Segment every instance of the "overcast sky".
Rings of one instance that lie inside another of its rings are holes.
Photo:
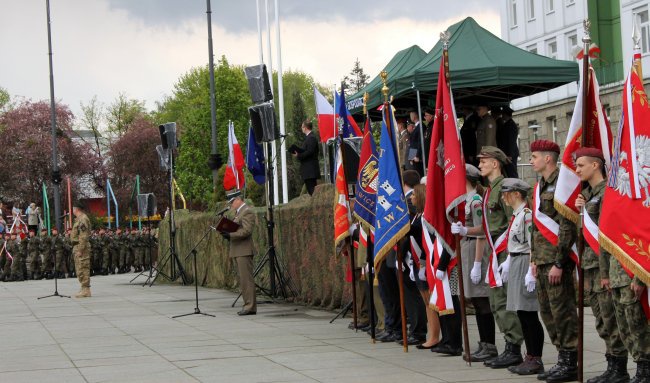
[[[154,109],[156,101],[171,93],[178,78],[192,67],[207,64],[207,42],[206,2],[202,0],[51,0],[55,87],[56,98],[68,104],[77,115],[80,102],[86,103],[95,95],[106,105],[122,91],[129,97],[144,100],[148,109]],[[298,69],[310,74],[321,84],[334,84],[348,73],[357,57],[368,74],[374,77],[397,51],[416,44],[427,52],[432,48],[441,32],[449,25],[469,16],[496,35],[500,35],[499,1],[485,0],[444,1],[440,0],[328,0],[279,0],[283,70]],[[49,98],[49,82],[45,0],[0,0],[0,45],[2,52],[0,63],[0,86],[6,88],[12,95],[36,100]],[[255,0],[212,0],[214,52],[217,58],[224,54],[233,64],[254,65],[259,61]],[[272,35],[272,60],[277,71],[277,49],[274,29]],[[275,0],[268,0],[271,9]]]

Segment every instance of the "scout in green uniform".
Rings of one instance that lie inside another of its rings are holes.
[[[506,231],[513,212],[511,208],[502,201],[501,190],[503,179],[503,169],[508,160],[504,153],[498,148],[491,146],[484,146],[477,157],[479,158],[479,168],[481,175],[489,180],[489,195],[485,201],[486,219],[490,235],[493,242]],[[496,358],[487,360],[484,365],[494,368],[504,368],[521,364],[523,360],[521,353],[521,345],[524,339],[521,325],[516,313],[506,310],[507,298],[507,283],[503,282],[503,286],[491,288],[489,297],[491,308],[498,326],[506,341],[505,350]],[[507,250],[496,255],[500,266],[507,260]],[[491,250],[488,245],[486,249],[486,256],[490,256]]]
[[[614,382],[626,382],[630,379],[626,369],[628,352],[620,336],[615,314],[611,293],[601,281],[609,278],[606,257],[600,258],[592,248],[587,245],[584,250],[581,265],[584,271],[585,298],[589,303],[596,321],[596,330],[606,346],[606,356],[608,367],[604,374],[595,378],[588,380],[587,383]],[[584,214],[588,214],[595,224],[598,224],[606,184],[604,170],[604,161],[602,152],[594,148],[582,148],[575,151],[576,161],[576,173],[584,183],[588,181],[588,185],[577,198],[575,206],[579,209],[584,209]],[[602,271],[599,266],[601,260],[605,266]]]
[[[70,239],[73,246],[72,250],[75,264],[76,274],[81,286],[80,292],[75,295],[76,298],[82,298],[91,297],[90,284],[90,245],[89,241],[91,230],[90,220],[79,205],[73,206],[73,213],[75,217],[75,221],[72,228]]]
[[[558,382],[575,380],[577,376],[578,319],[575,300],[576,294],[574,282],[574,264],[568,256],[577,236],[575,225],[559,213],[554,206],[554,195],[559,172],[557,162],[561,149],[556,143],[546,140],[537,140],[530,144],[531,156],[530,163],[534,171],[541,176],[537,186],[539,197],[539,213],[547,216],[559,226],[558,244],[554,245],[541,233],[544,228],[539,220],[534,222],[531,249],[531,259],[537,282],[536,290],[539,302],[539,313],[546,328],[552,343],[558,351],[558,362],[544,373],[538,375],[538,379]]]

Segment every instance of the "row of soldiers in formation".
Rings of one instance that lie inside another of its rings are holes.
[[[463,354],[458,281],[462,277],[465,297],[469,299],[475,309],[479,340],[469,359],[494,369],[506,369],[516,375],[537,375],[538,380],[549,382],[569,382],[578,379],[578,321],[576,294],[575,264],[570,255],[578,233],[574,223],[560,214],[554,204],[559,172],[557,164],[561,149],[553,141],[537,140],[530,145],[532,169],[541,176],[538,185],[538,202],[529,210],[526,201],[531,194],[531,186],[520,179],[504,178],[504,169],[509,160],[500,148],[484,146],[478,156],[479,166],[466,165],[467,191],[464,223],[453,223],[451,232],[461,236],[462,276],[451,263],[449,251],[443,250],[431,278],[425,270],[426,258],[410,256],[405,240],[403,278],[408,338],[403,340],[395,253],[386,256],[377,272],[378,285],[370,287],[361,278],[368,251],[360,240],[356,260],[358,320],[356,326],[366,331],[372,331],[371,319],[376,313],[376,341],[406,343],[440,354],[458,356]],[[605,346],[606,372],[588,379],[586,383],[650,383],[650,330],[642,302],[646,285],[636,276],[629,276],[618,260],[601,247],[598,254],[590,245],[585,248],[580,266],[583,270],[585,303],[589,305],[595,319],[595,329]],[[576,174],[587,185],[575,203],[598,225],[606,182],[603,152],[593,148],[581,148],[575,152]],[[405,196],[410,203],[412,241],[423,247],[422,224],[426,187],[418,184],[419,175],[406,170],[403,174]],[[435,313],[441,308],[430,306],[430,283],[448,278],[453,310]],[[557,355],[557,363],[547,370],[542,362],[545,335],[543,324]],[[491,246],[505,236],[506,250],[497,245],[496,264],[490,270]],[[499,355],[495,341],[497,329],[505,338],[505,349]],[[636,364],[636,375],[631,379],[627,369],[628,355]],[[482,178],[488,179],[489,189],[484,193],[479,186]],[[371,294],[375,299],[374,313],[368,309]],[[497,279],[497,273],[502,281],[488,284],[486,279]],[[558,232],[553,233],[549,222],[556,223]],[[522,358],[523,344],[527,350]],[[547,224],[539,220],[545,216]]]
[[[20,281],[36,279],[44,279],[75,277],[75,265],[72,253],[72,246],[69,228],[65,233],[60,235],[55,227],[48,236],[45,229],[41,231],[41,235],[37,236],[35,230],[30,230],[28,236],[21,239],[20,235],[13,233],[5,233],[0,242],[0,281]],[[148,270],[157,257],[157,230],[146,228],[139,230],[127,228],[123,230],[119,228],[115,230],[107,229],[95,230],[90,238],[90,255],[91,275],[104,275],[129,272],[133,270],[137,272]]]

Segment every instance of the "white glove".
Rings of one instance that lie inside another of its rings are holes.
[[[418,276],[421,282],[422,281],[426,281],[426,271],[424,267],[421,267],[418,272]]]
[[[470,277],[473,284],[477,285],[480,283],[481,275],[481,269],[482,263],[480,262],[474,262],[473,266],[470,273]]]
[[[508,282],[509,269],[510,265],[511,258],[509,254],[507,258],[500,266],[499,264],[498,271],[500,272],[501,276],[503,282]]]
[[[458,234],[462,236],[466,236],[467,234],[467,228],[463,226],[463,224],[459,221],[460,222],[452,223],[451,228],[451,232],[454,234]]]
[[[445,274],[445,272],[441,270],[436,270],[436,279],[441,280],[444,278]]]
[[[525,277],[525,285],[527,289],[528,292],[531,293],[535,290],[536,286],[536,278],[533,276],[532,271],[532,267],[529,267],[528,271]]]

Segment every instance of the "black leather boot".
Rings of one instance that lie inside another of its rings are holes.
[[[607,362],[607,367],[604,373],[596,377],[587,380],[587,383],[600,383],[609,382],[609,377],[611,374],[613,370],[614,366],[614,356],[609,354],[605,354],[605,355]],[[628,379],[629,381],[629,376]]]
[[[560,351],[560,355],[558,364],[557,369],[546,377],[546,382],[571,382],[577,380],[577,351]]]
[[[523,360],[521,353],[521,346],[506,342],[506,344],[504,352],[491,361],[486,363],[486,365],[494,369],[499,369],[517,365],[521,364]]]

